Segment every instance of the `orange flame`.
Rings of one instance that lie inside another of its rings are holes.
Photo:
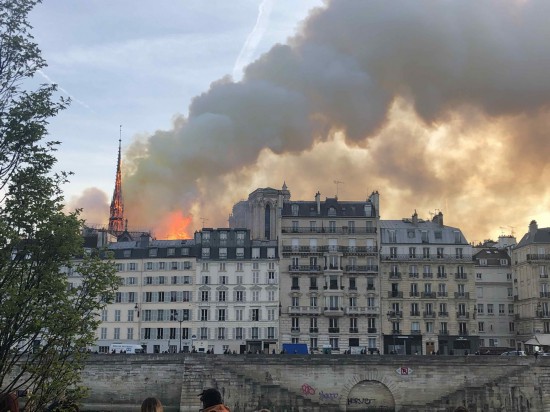
[[[155,231],[158,239],[174,240],[175,239],[190,239],[190,226],[192,222],[192,216],[185,216],[182,211],[174,211],[169,214],[160,222]]]

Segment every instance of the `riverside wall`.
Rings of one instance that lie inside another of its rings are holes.
[[[458,356],[284,355],[225,355],[185,354],[127,355],[92,355],[83,372],[83,384],[89,387],[90,393],[83,405],[83,411],[137,411],[142,400],[149,396],[158,396],[165,406],[165,411],[197,412],[201,406],[197,396],[203,388],[218,387],[232,412],[247,412],[267,408],[274,412],[369,411],[452,411],[457,405],[465,405],[469,411],[550,411],[550,357]]]

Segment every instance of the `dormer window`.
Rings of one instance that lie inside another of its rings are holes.
[[[292,204],[291,208],[292,216],[298,216],[299,212],[299,205],[297,204]]]

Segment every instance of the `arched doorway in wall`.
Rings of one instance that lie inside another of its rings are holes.
[[[395,400],[390,390],[382,383],[378,381],[368,380],[357,383],[349,392],[346,404],[346,412],[395,412]]]

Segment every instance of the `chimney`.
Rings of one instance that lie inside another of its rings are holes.
[[[373,191],[367,200],[371,202],[374,209],[375,216],[378,217],[380,216],[379,209],[379,195],[378,191]]]
[[[535,233],[538,229],[537,222],[534,220],[532,220],[529,225],[529,234],[535,234]]]
[[[146,233],[142,233],[140,237],[140,239],[139,244],[140,248],[148,248],[149,246],[150,239],[150,235]]]
[[[432,220],[432,222],[436,223],[440,226],[443,226],[443,215],[441,211],[439,213],[435,214]]]
[[[320,192],[318,191],[315,196],[316,205],[317,209],[317,214],[319,214],[319,216],[321,212],[320,203]]]
[[[418,216],[416,210],[415,210],[414,214],[412,216],[412,224],[415,226],[419,225],[418,224]]]

